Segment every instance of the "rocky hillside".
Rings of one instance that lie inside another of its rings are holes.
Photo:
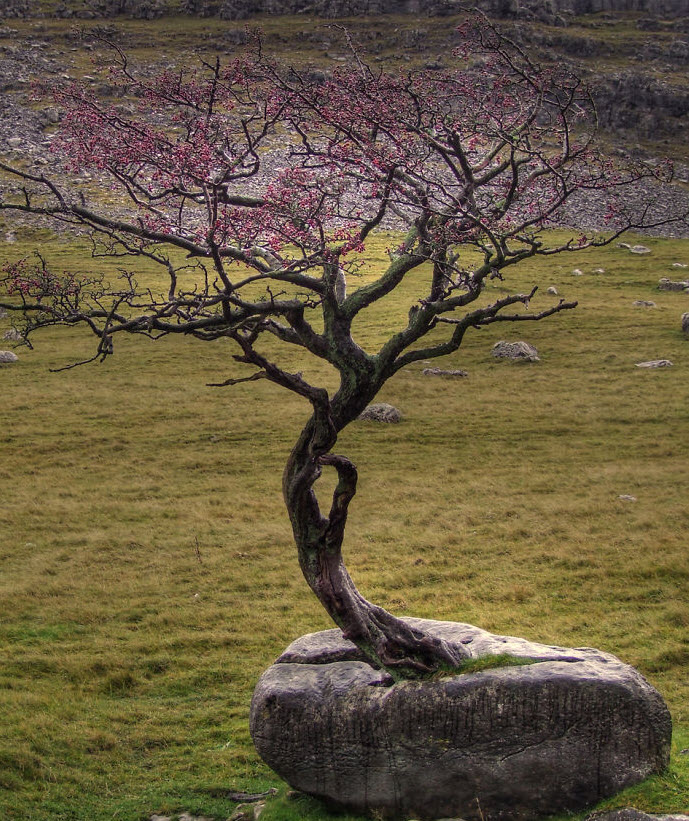
[[[224,19],[243,19],[256,14],[315,14],[327,18],[346,17],[359,15],[402,14],[421,16],[443,16],[456,13],[461,3],[457,0],[86,0],[80,3],[73,0],[62,0],[52,3],[41,0],[1,0],[0,5],[0,17],[12,18],[44,15],[86,17],[110,17],[123,14],[138,18],[153,18],[167,14],[180,13],[198,16],[219,16]],[[537,19],[563,23],[573,16],[609,12],[640,12],[655,17],[678,17],[689,13],[689,0],[478,0],[477,4],[487,12],[501,17]]]

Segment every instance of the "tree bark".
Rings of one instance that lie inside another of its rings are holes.
[[[347,639],[355,643],[374,666],[384,668],[396,679],[422,676],[443,668],[455,668],[469,655],[463,645],[453,645],[417,630],[380,607],[371,603],[359,592],[343,562],[342,547],[349,503],[356,493],[357,471],[351,460],[330,453],[337,436],[334,426],[323,419],[317,410],[303,431],[289,458],[284,474],[283,492],[292,525],[302,572],[311,589]],[[313,488],[325,465],[337,470],[339,480],[334,492],[330,513],[325,517],[321,511]]]

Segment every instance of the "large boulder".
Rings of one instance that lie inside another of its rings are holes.
[[[412,619],[415,627],[469,648],[473,657],[508,655],[531,663],[439,677],[434,680],[393,682],[387,674],[370,666],[337,629],[299,638],[262,676],[253,695],[250,724],[253,740],[262,759],[296,789],[358,812],[379,812],[383,817],[433,819],[451,817],[497,821],[535,818],[559,812],[576,811],[666,768],[669,758],[671,726],[669,713],[660,695],[638,672],[607,653],[588,648],[569,650],[491,634],[470,625]]]

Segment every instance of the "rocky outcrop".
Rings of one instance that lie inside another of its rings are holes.
[[[488,821],[529,820],[559,812],[576,811],[666,768],[669,757],[671,727],[669,714],[659,694],[634,670],[609,654],[588,648],[570,650],[487,633],[470,625],[412,619],[414,627],[451,642],[462,642],[474,656],[512,657],[528,663],[422,681],[392,682],[387,673],[372,668],[337,629],[298,639],[261,677],[252,700],[250,726],[253,740],[262,759],[294,788],[360,812],[377,812],[386,817],[433,819],[455,817]]]
[[[439,16],[456,13],[458,4],[452,0],[182,0],[179,7],[169,0],[63,0],[52,13],[59,17],[109,17],[121,14],[133,17],[151,18],[174,12],[177,7],[184,13],[197,16],[219,16],[225,19],[243,19],[254,14],[295,14],[308,13],[331,18],[361,15],[400,14]],[[563,23],[566,17],[603,12],[640,12],[655,17],[677,17],[689,12],[689,0],[480,0],[475,4],[492,15],[505,18],[532,19],[547,23]],[[42,4],[36,0],[0,0],[0,18],[41,16],[43,12]]]

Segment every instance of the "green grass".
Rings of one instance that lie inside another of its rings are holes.
[[[205,385],[240,373],[227,344],[190,341],[117,339],[117,355],[109,362],[54,374],[47,370],[89,355],[91,340],[73,329],[45,331],[33,352],[19,349],[20,362],[0,369],[0,481],[0,814],[11,821],[135,819],[186,811],[225,820],[235,808],[224,793],[279,788],[262,817],[265,821],[338,818],[310,799],[292,797],[252,750],[247,723],[252,688],[261,672],[294,637],[331,626],[300,576],[280,493],[281,469],[309,408],[265,381],[218,390]],[[348,564],[364,595],[400,614],[471,622],[493,631],[566,646],[599,646],[637,667],[665,696],[675,721],[675,742],[671,770],[606,803],[661,812],[689,811],[689,724],[689,637],[686,480],[689,343],[680,333],[679,316],[688,309],[687,295],[655,290],[660,276],[674,276],[672,262],[689,262],[689,241],[648,239],[652,254],[640,258],[617,248],[532,264],[509,282],[520,291],[541,282],[534,309],[548,305],[547,285],[580,302],[579,308],[537,324],[492,327],[470,335],[459,353],[433,364],[469,370],[469,378],[455,381],[424,377],[419,364],[398,375],[379,396],[403,410],[400,425],[353,424],[342,435],[337,449],[354,459],[361,473],[346,543]],[[356,327],[361,343],[371,349],[408,313],[411,286]],[[526,366],[492,359],[490,349],[499,338],[524,338],[538,346],[542,362]],[[41,239],[41,251],[64,267],[74,262],[75,247]],[[673,368],[645,372],[634,363],[653,358],[670,358]],[[330,380],[317,363],[300,363],[290,351],[288,362]],[[6,247],[4,255],[21,256],[34,246],[30,240]],[[372,266],[390,240],[382,235],[372,251]],[[635,299],[654,299],[656,309],[633,307]]]

